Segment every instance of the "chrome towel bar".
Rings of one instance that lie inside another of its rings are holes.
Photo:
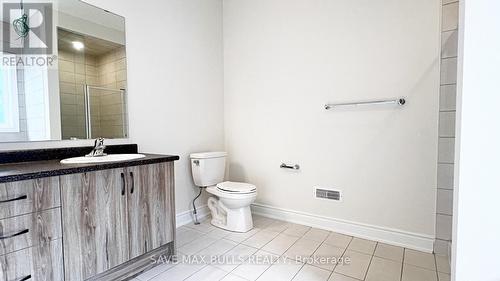
[[[298,164],[290,165],[283,163],[280,166],[280,168],[287,169],[299,170],[300,168],[300,166]]]
[[[327,110],[331,109],[335,107],[344,106],[348,106],[369,105],[377,105],[394,104],[400,106],[402,106],[406,104],[406,100],[404,97],[400,97],[402,98],[383,100],[363,101],[355,102],[339,103],[335,103],[325,104],[324,108]]]

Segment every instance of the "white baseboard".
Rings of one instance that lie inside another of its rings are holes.
[[[176,215],[176,227],[179,227],[184,225],[189,224],[194,222],[193,214],[193,210],[189,210],[184,212],[178,213]],[[207,205],[202,206],[198,207],[197,206],[198,220],[202,220],[210,214],[210,210],[209,210]]]
[[[434,237],[422,234],[408,232],[400,230],[370,225],[332,218],[270,206],[262,204],[254,203],[252,206],[252,213],[258,215],[304,225],[336,232],[361,238],[367,239],[416,250],[432,253],[433,249]]]

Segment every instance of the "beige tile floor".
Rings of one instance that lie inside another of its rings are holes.
[[[318,280],[341,281],[450,281],[450,270],[447,258],[430,254],[322,230],[262,217],[254,216],[254,229],[247,233],[235,233],[222,230],[212,226],[207,219],[199,225],[187,225],[177,229],[177,242],[179,261],[173,264],[162,264],[136,277],[134,281],[174,281],[178,280],[201,281],[224,280],[246,281],[250,280],[295,281],[314,281]]]

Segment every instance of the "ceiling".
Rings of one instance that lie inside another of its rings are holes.
[[[80,52],[84,52],[86,54],[94,56],[99,56],[107,53],[122,46],[122,45],[112,42],[98,38],[87,35],[83,35],[79,34],[59,28],[58,29],[58,49],[67,51],[72,52],[77,52],[73,47],[73,41],[83,42],[85,48]]]
[[[100,8],[89,4],[79,0],[52,0],[55,10],[77,17],[88,20],[91,15],[91,21],[97,24],[103,25],[120,31],[124,31],[124,27],[125,19],[121,16],[115,14]]]

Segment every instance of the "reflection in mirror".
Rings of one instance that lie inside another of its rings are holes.
[[[54,128],[57,127],[57,121],[52,127],[50,113],[51,97],[49,96],[48,73],[47,67],[27,67],[12,65],[1,64],[0,71],[0,142],[8,142],[36,140],[48,140]],[[8,60],[16,61],[22,58],[21,54],[2,52],[2,61]],[[52,135],[59,136],[59,130]],[[58,114],[57,110],[53,113]]]
[[[9,13],[0,14],[0,27],[4,35],[0,39],[0,54],[2,62],[0,66],[0,142],[17,142],[98,138],[128,138],[127,113],[127,85],[125,41],[125,22],[124,18],[78,0],[54,0],[41,4],[33,4],[30,9],[36,9],[39,13],[24,12],[19,3],[13,3],[12,8],[19,12],[12,18],[5,18]],[[15,21],[24,13],[33,22],[44,18],[43,33],[33,33],[29,27],[21,33],[17,33]],[[32,39],[38,40],[33,48]],[[33,60],[42,64],[32,64]],[[26,33],[31,36],[23,37]]]
[[[7,141],[11,140],[26,139],[26,116],[24,91],[18,89],[18,84],[22,87],[23,79],[23,71],[12,68],[6,68],[2,67],[0,70],[0,135],[3,140]],[[2,53],[2,58],[16,58],[15,54]]]
[[[62,139],[74,139],[104,137],[109,138],[123,138],[127,136],[127,132],[125,124],[126,114],[125,100],[126,76],[126,69],[125,46],[120,44],[87,35],[80,34],[59,28],[58,33],[59,68],[59,83],[61,106]]]

